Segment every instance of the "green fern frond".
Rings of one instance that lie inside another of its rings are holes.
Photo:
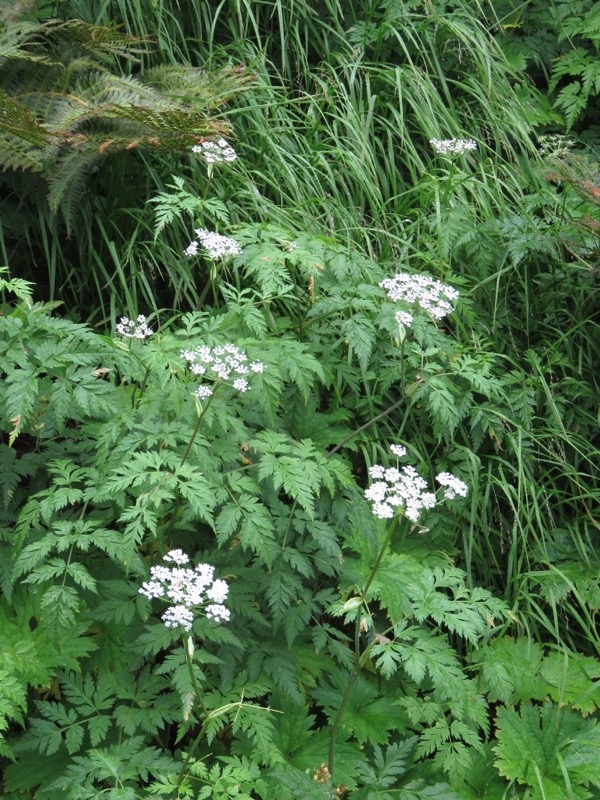
[[[139,56],[146,52],[149,40],[136,37],[124,33],[113,27],[100,26],[91,24],[78,19],[63,22],[53,20],[43,24],[48,27],[51,34],[49,38],[51,43],[57,45],[64,43],[69,43],[90,53],[96,57],[107,56],[115,56],[132,61],[139,61]]]
[[[48,140],[48,134],[38,123],[28,109],[23,107],[19,102],[0,89],[0,134],[5,133],[17,136],[30,144],[40,147],[44,147]]]
[[[97,147],[89,147],[67,150],[57,161],[54,169],[48,179],[48,200],[51,211],[55,213],[60,209],[70,230],[77,212],[78,205],[85,191],[88,178],[102,158],[102,154],[98,151]]]
[[[121,74],[116,58],[135,59],[144,51],[146,41],[123,33],[111,27],[96,26],[78,20],[12,21],[6,16],[0,24],[0,170],[24,170],[43,174],[49,185],[49,205],[54,214],[61,208],[70,228],[89,174],[100,160],[116,153],[142,149],[156,152],[185,153],[202,139],[213,139],[230,133],[230,127],[226,122],[213,119],[211,114],[248,86],[253,78],[242,67],[211,71],[195,68],[165,67],[149,71],[143,78]]]
[[[42,43],[44,39],[43,28],[39,23],[24,21],[12,24],[8,24],[0,17],[0,67],[3,59],[23,59],[27,61],[46,61],[47,57],[43,52],[37,53],[32,50]]]
[[[180,103],[192,103],[199,100],[207,111],[214,111],[247,89],[255,81],[255,76],[244,67],[228,67],[218,70],[209,70],[198,68],[165,66],[147,70],[144,74],[144,80],[170,99],[176,98]]]
[[[16,170],[23,169],[35,172],[41,172],[43,168],[41,154],[17,137],[0,131],[0,169],[5,170]]]

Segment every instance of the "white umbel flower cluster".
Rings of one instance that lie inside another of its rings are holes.
[[[569,138],[561,134],[552,134],[547,135],[542,135],[538,137],[539,149],[540,154],[548,157],[551,159],[559,159],[564,158],[571,154],[576,143],[574,139]]]
[[[265,365],[259,361],[249,361],[248,356],[234,344],[226,344],[221,346],[211,347],[204,345],[191,349],[181,351],[181,357],[186,361],[191,372],[197,376],[207,378],[213,381],[213,386],[202,382],[196,390],[195,395],[201,399],[208,399],[214,392],[214,383],[227,383],[235,390],[241,393],[247,392],[251,387],[248,379],[254,374],[264,373]]]
[[[147,325],[145,315],[139,315],[135,321],[131,320],[126,317],[121,317],[120,321],[116,325],[116,333],[127,338],[134,338],[143,340],[149,337],[153,334],[153,330]]]
[[[459,291],[429,276],[422,274],[397,273],[394,277],[385,279],[378,284],[385,290],[387,295],[391,300],[409,305],[413,307],[417,306],[436,319],[441,319],[454,310],[454,304],[459,297]],[[397,311],[396,318],[398,324],[409,327],[413,320],[412,315],[404,311]]]
[[[399,511],[412,522],[417,523],[423,510],[435,508],[437,501],[436,495],[428,490],[427,483],[412,466],[401,466],[397,468],[386,468],[380,465],[374,465],[369,468],[369,475],[373,481],[370,487],[365,490],[365,497],[372,505],[372,514],[381,519],[392,519]],[[458,496],[467,497],[468,486],[450,473],[445,472],[439,474],[436,479],[444,489],[444,498],[450,500]],[[401,445],[390,445],[390,451],[399,458],[406,456],[406,449]]]
[[[458,154],[463,154],[468,151],[473,151],[477,149],[477,143],[472,139],[450,139],[442,140],[434,138],[428,141],[435,151],[437,153],[441,155]]]
[[[466,497],[468,493],[468,487],[465,483],[450,473],[446,472],[442,472],[436,476],[436,480],[444,489],[444,497],[449,500],[454,500],[457,496],[462,497]]]
[[[395,313],[395,318],[398,325],[407,328],[411,326],[414,320],[414,316],[407,312],[403,311],[399,311]]]
[[[198,564],[194,569],[184,566],[191,560],[182,550],[172,550],[164,556],[164,561],[174,563],[176,566],[153,566],[150,570],[150,580],[142,584],[139,593],[151,600],[159,598],[171,604],[161,617],[167,628],[181,628],[186,631],[190,631],[198,609],[204,609],[205,617],[219,621],[230,621],[230,612],[223,604],[227,597],[229,588],[226,581],[213,578],[215,568],[207,564]]]
[[[195,229],[197,240],[192,241],[184,251],[184,255],[189,257],[197,255],[199,246],[201,246],[206,250],[209,257],[214,260],[219,260],[237,255],[239,255],[242,251],[240,246],[236,240],[205,229]]]
[[[237,159],[237,155],[234,149],[228,143],[225,139],[221,138],[214,141],[205,141],[192,147],[192,152],[201,155],[207,164],[221,163],[226,162],[232,162]]]
[[[436,504],[436,495],[427,491],[427,483],[412,466],[405,466],[398,468],[385,468],[379,465],[373,465],[369,470],[369,475],[374,481],[365,492],[365,498],[372,503],[372,513],[381,519],[389,519],[395,516],[398,510],[403,511],[404,515],[413,522],[417,523],[423,509],[432,509]]]

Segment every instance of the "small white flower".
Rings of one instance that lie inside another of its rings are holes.
[[[441,155],[456,154],[462,154],[468,151],[472,151],[477,149],[477,143],[472,139],[453,139],[441,140],[433,138],[429,142],[435,151],[435,152]]]
[[[220,138],[215,141],[205,141],[198,145],[192,147],[193,153],[202,155],[206,163],[209,164],[235,161],[237,157],[235,150],[229,145],[225,139]]]
[[[395,319],[400,326],[407,328],[411,326],[414,320],[414,316],[409,313],[404,311],[398,311],[395,315]]]
[[[230,621],[230,612],[225,606],[218,604],[211,604],[206,607],[205,611],[207,619],[213,619],[216,621]]]
[[[197,580],[198,580],[205,584],[211,583],[213,581],[214,569],[210,564],[201,563],[195,567],[195,570],[198,575]]]
[[[189,559],[188,555],[184,553],[181,549],[176,549],[169,552],[164,556],[164,560],[168,562],[173,562],[179,565],[183,565],[189,563]]]
[[[233,388],[242,393],[245,393],[250,388],[248,383],[245,379],[240,378],[233,381]]]
[[[196,229],[195,231],[198,241],[207,252],[210,258],[217,260],[241,254],[241,247],[235,239],[221,235],[215,232],[211,232],[205,229]],[[196,255],[197,252],[198,242],[192,242],[185,251],[185,255]]]
[[[190,560],[186,553],[179,549],[173,549],[163,559],[175,565],[171,567],[157,565],[150,568],[150,580],[142,584],[138,592],[150,600],[158,598],[165,600],[172,605],[162,615],[163,623],[170,628],[180,627],[186,631],[191,630],[195,615],[195,609],[203,609],[206,617],[220,621],[227,621],[230,617],[229,611],[222,605],[228,594],[228,584],[222,579],[214,580],[214,566],[207,564],[199,564],[193,569],[184,567]]]
[[[405,516],[413,522],[417,522],[423,509],[432,508],[435,504],[435,495],[425,491],[428,485],[412,466],[406,466],[399,468],[385,468],[380,465],[375,465],[369,470],[371,477],[378,477],[365,491],[365,498],[372,503],[372,511],[375,516],[384,519],[393,517],[396,509],[402,510]],[[403,455],[404,447],[393,445],[394,449]]]
[[[364,493],[367,500],[377,503],[380,503],[384,501],[388,488],[388,483],[381,481],[373,482],[370,487],[366,489]],[[383,467],[381,467],[382,471]]]
[[[149,337],[153,334],[153,330],[147,325],[145,315],[138,315],[137,320],[131,320],[126,317],[121,317],[120,322],[116,324],[116,333],[126,338],[134,338],[143,340]]]
[[[209,386],[201,384],[203,385],[198,386],[194,394],[201,399],[205,399],[211,397],[213,393],[213,391]]]
[[[437,499],[435,494],[431,492],[426,492],[421,494],[421,503],[424,508],[429,509],[434,508],[437,502]]]
[[[161,581],[154,580],[143,583],[141,587],[138,592],[149,599],[152,599],[162,597],[164,593],[164,587]]]
[[[369,468],[369,474],[374,482],[364,491],[365,499],[372,503],[372,513],[379,518],[386,519],[393,517],[398,509],[412,522],[417,523],[423,510],[432,509],[437,505],[436,494],[427,490],[427,483],[411,465],[398,468],[386,468],[380,465],[374,465]],[[468,489],[466,484],[451,474],[446,472],[437,475],[436,480],[445,488],[444,497],[451,500],[458,496],[466,497]],[[390,445],[390,451],[400,458],[406,454],[406,449],[400,445]]]
[[[194,615],[192,610],[183,605],[174,605],[166,610],[161,617],[166,627],[171,628],[181,627],[186,631],[190,631],[194,620]]]
[[[385,279],[378,284],[385,290],[388,297],[393,301],[420,307],[431,316],[437,319],[441,319],[453,310],[453,303],[459,299],[459,291],[425,274],[418,274],[398,273],[394,277]],[[397,312],[396,319],[402,314],[406,312]]]
[[[468,493],[468,485],[450,473],[446,472],[442,472],[435,477],[437,481],[444,489],[444,497],[449,500],[454,500],[457,496],[462,497],[466,497]]]
[[[420,512],[418,506],[407,506],[404,513],[407,518],[413,522],[417,523],[419,518]]]
[[[197,255],[198,251],[199,243],[194,240],[188,246],[184,251],[184,255],[189,257]]]
[[[551,135],[543,135],[538,137],[539,147],[540,154],[550,157],[552,159],[559,159],[568,156],[572,151],[575,145],[575,140],[569,138],[561,134],[555,134]]]
[[[206,594],[209,599],[215,603],[222,604],[227,597],[229,588],[225,580],[215,580],[212,585],[207,591]]]
[[[372,513],[376,516],[381,519],[390,519],[394,517],[394,510],[392,506],[388,504],[384,503],[374,503],[372,507]]]
[[[211,349],[207,346],[204,345],[197,348],[195,352],[197,359],[205,363],[212,363],[214,359]]]
[[[201,376],[206,380],[211,379],[218,382],[229,383],[235,391],[246,393],[251,387],[251,373],[263,373],[266,367],[261,361],[250,362],[246,353],[232,343],[212,347],[205,345],[198,346],[194,349],[181,349],[180,354],[181,358],[188,363],[189,368],[193,375]],[[200,399],[212,396],[214,389],[204,382],[196,389],[195,393]]]

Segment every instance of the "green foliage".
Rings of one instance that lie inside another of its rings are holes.
[[[195,760],[189,764],[189,777],[184,783],[180,784],[175,780],[164,777],[150,784],[147,790],[150,796],[169,798],[176,797],[184,798],[192,796],[199,800],[235,798],[235,800],[251,800],[251,791],[264,791],[265,781],[260,778],[260,770],[257,764],[244,757],[229,757],[225,756],[219,758],[218,762],[209,767],[202,760]],[[203,785],[200,791],[195,793],[192,787],[194,783]]]
[[[567,790],[575,798],[585,800],[594,796],[590,789],[600,787],[600,771],[598,767],[600,751],[600,731],[595,720],[584,720],[575,712],[548,704],[538,708],[526,702],[519,710],[507,708],[499,711],[497,722],[498,730],[497,765],[501,773],[516,783],[530,787],[526,793],[526,798],[533,800],[545,797],[564,797]]]
[[[531,700],[540,701],[551,699],[562,706],[566,705],[587,714],[593,713],[600,704],[599,664],[597,660],[576,653],[552,652],[545,654],[542,647],[524,637],[516,639],[505,638],[495,640],[480,651],[475,660],[481,666],[480,683],[493,699],[499,700],[508,705]]]
[[[598,548],[593,512],[598,500],[596,285],[598,178],[593,152],[551,137],[534,146],[534,129],[566,122],[583,131],[594,95],[595,11],[585,3],[493,8],[498,18],[463,2],[308,2],[168,4],[145,0],[14,2],[0,12],[3,191],[0,248],[15,277],[0,274],[0,712],[1,796],[42,800],[115,797],[407,800],[489,800],[593,797],[598,788]],[[389,444],[401,442],[425,483],[447,469],[468,483],[469,495],[425,511],[417,526],[376,520],[362,497],[371,465],[394,466]],[[229,584],[226,625],[197,615],[189,632],[163,625],[164,597],[149,602],[138,590],[166,553],[180,548]],[[415,306],[412,326],[400,326],[379,282],[399,271],[434,276],[461,290],[456,311],[439,321]],[[218,381],[210,398],[194,396],[198,381],[180,351],[231,344],[263,363],[244,392]],[[196,227],[234,237],[242,252],[230,259],[183,255]],[[239,158],[232,164],[180,159],[197,141],[233,133]],[[146,313],[155,332],[147,341],[108,334],[120,314]],[[429,139],[472,136],[478,147],[464,156],[435,154]],[[555,108],[533,88],[525,69],[539,86],[551,87]]]
[[[91,184],[102,194],[108,184],[94,177],[120,164],[119,170],[127,170],[126,162],[135,159],[134,153],[186,153],[197,143],[231,131],[228,124],[214,118],[215,112],[245,88],[252,76],[237,68],[210,70],[191,67],[159,65],[136,75],[124,73],[122,61],[137,62],[150,43],[147,37],[132,37],[112,27],[94,25],[80,20],[23,20],[9,16],[0,21],[0,141],[2,182],[25,203],[46,193],[50,214],[60,211],[71,234],[81,217],[81,203]],[[18,177],[21,169],[33,175],[28,182]]]
[[[324,368],[321,348],[329,346],[310,329],[312,310],[335,294],[335,281],[323,281],[304,302],[309,337],[296,339],[261,327],[261,340],[243,338],[244,350],[265,360],[265,373],[257,374],[252,405],[224,383],[201,409],[179,351],[204,342],[223,342],[246,324],[227,309],[189,315],[146,341],[118,342],[52,316],[49,308],[26,299],[2,317],[5,459],[11,470],[6,486],[2,547],[9,568],[3,588],[7,604],[18,603],[25,585],[34,597],[36,628],[29,671],[8,660],[6,719],[21,722],[27,708],[27,730],[14,741],[15,764],[6,769],[5,791],[31,790],[42,800],[56,790],[71,798],[82,791],[92,798],[109,780],[123,797],[148,781],[157,795],[170,790],[187,797],[195,772],[208,793],[227,792],[236,781],[263,792],[253,764],[269,767],[267,786],[291,780],[291,767],[318,770],[332,753],[328,729],[306,720],[304,757],[296,739],[287,773],[282,765],[286,748],[269,710],[297,714],[298,708],[277,709],[279,690],[299,704],[306,693],[332,721],[344,706],[341,722],[346,741],[335,744],[336,776],[358,746],[370,746],[376,773],[363,760],[348,768],[348,786],[382,789],[401,771],[396,749],[408,733],[417,735],[412,762],[431,756],[441,772],[465,773],[488,730],[484,701],[463,674],[459,658],[443,631],[473,644],[487,636],[489,618],[503,614],[504,606],[482,590],[467,590],[464,573],[432,554],[432,564],[392,551],[384,553],[369,598],[369,631],[388,614],[395,638],[385,645],[370,641],[363,655],[381,672],[383,687],[367,672],[354,680],[348,671],[348,636],[325,621],[327,612],[337,614],[336,583],[344,594],[365,581],[366,562],[358,558],[379,533],[372,519],[353,519],[350,510],[359,500],[349,462],[327,449],[332,440],[305,422],[302,413],[330,383],[335,362]],[[233,625],[219,627],[198,619],[194,631],[205,645],[188,665],[174,649],[178,633],[150,619],[148,604],[135,591],[157,554],[175,546],[193,547],[232,580]],[[182,769],[177,743],[191,737],[202,716],[191,697],[201,685],[207,717],[201,728],[203,752]],[[302,246],[338,269],[362,271],[365,262],[317,240]],[[285,323],[290,307],[301,325],[302,305],[290,306],[287,291],[270,300],[269,318]],[[52,759],[56,769],[40,787],[24,765],[39,755]],[[436,730],[415,699],[419,691],[448,718],[448,731]],[[373,285],[363,311],[377,316],[385,310],[384,293]],[[401,714],[391,683],[400,664],[408,685]],[[205,760],[226,746],[240,761],[204,767]],[[338,383],[334,410],[346,393],[357,394],[356,379]],[[392,354],[388,331],[384,326],[374,348]],[[28,694],[36,683],[48,686],[44,698],[29,702]],[[395,595],[399,571],[413,574],[399,597]],[[407,773],[406,792],[430,789]],[[362,356],[355,351],[347,364],[360,377]],[[165,738],[181,717],[176,738],[163,756]],[[441,336],[430,357],[446,358]],[[431,321],[421,329],[435,343],[435,327]],[[339,336],[335,323],[330,334],[334,349]],[[320,629],[315,641],[309,631],[315,621]],[[53,648],[33,657],[45,641]],[[278,242],[282,231],[265,231]],[[342,699],[353,682],[351,702]],[[291,261],[290,271],[308,266]],[[264,236],[248,228],[244,236]],[[314,579],[328,582],[315,590]]]
[[[547,90],[553,101],[554,108],[558,110],[565,122],[567,130],[576,125],[581,129],[594,124],[593,116],[590,112],[600,92],[600,75],[596,56],[600,42],[600,16],[597,5],[591,0],[582,0],[574,3],[563,0],[556,0],[551,5],[535,2],[528,5],[527,12],[511,4],[493,9],[499,17],[508,12],[510,24],[505,24],[501,40],[509,56],[530,69],[536,77],[541,73],[547,84]]]

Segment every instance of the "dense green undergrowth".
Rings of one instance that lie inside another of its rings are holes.
[[[6,267],[0,276],[0,410],[0,713],[1,793],[8,798],[217,798],[397,800],[588,800],[600,792],[598,475],[597,270],[600,183],[593,148],[593,77],[570,89],[594,39],[592,8],[577,22],[566,9],[529,36],[530,17],[462,3],[183,3],[61,0],[12,3],[0,15],[1,248]],[[181,565],[184,585],[208,568],[214,568],[215,594],[168,604],[157,585]],[[405,499],[388,506],[378,482],[416,486],[412,466],[423,479],[420,514]],[[427,303],[390,297],[389,279],[429,292]],[[212,161],[206,154],[224,134],[238,158]],[[558,61],[534,57],[536,43],[554,37]],[[472,141],[459,153],[436,140]],[[432,295],[447,298],[443,313],[430,304]],[[572,128],[581,141],[554,136]]]

